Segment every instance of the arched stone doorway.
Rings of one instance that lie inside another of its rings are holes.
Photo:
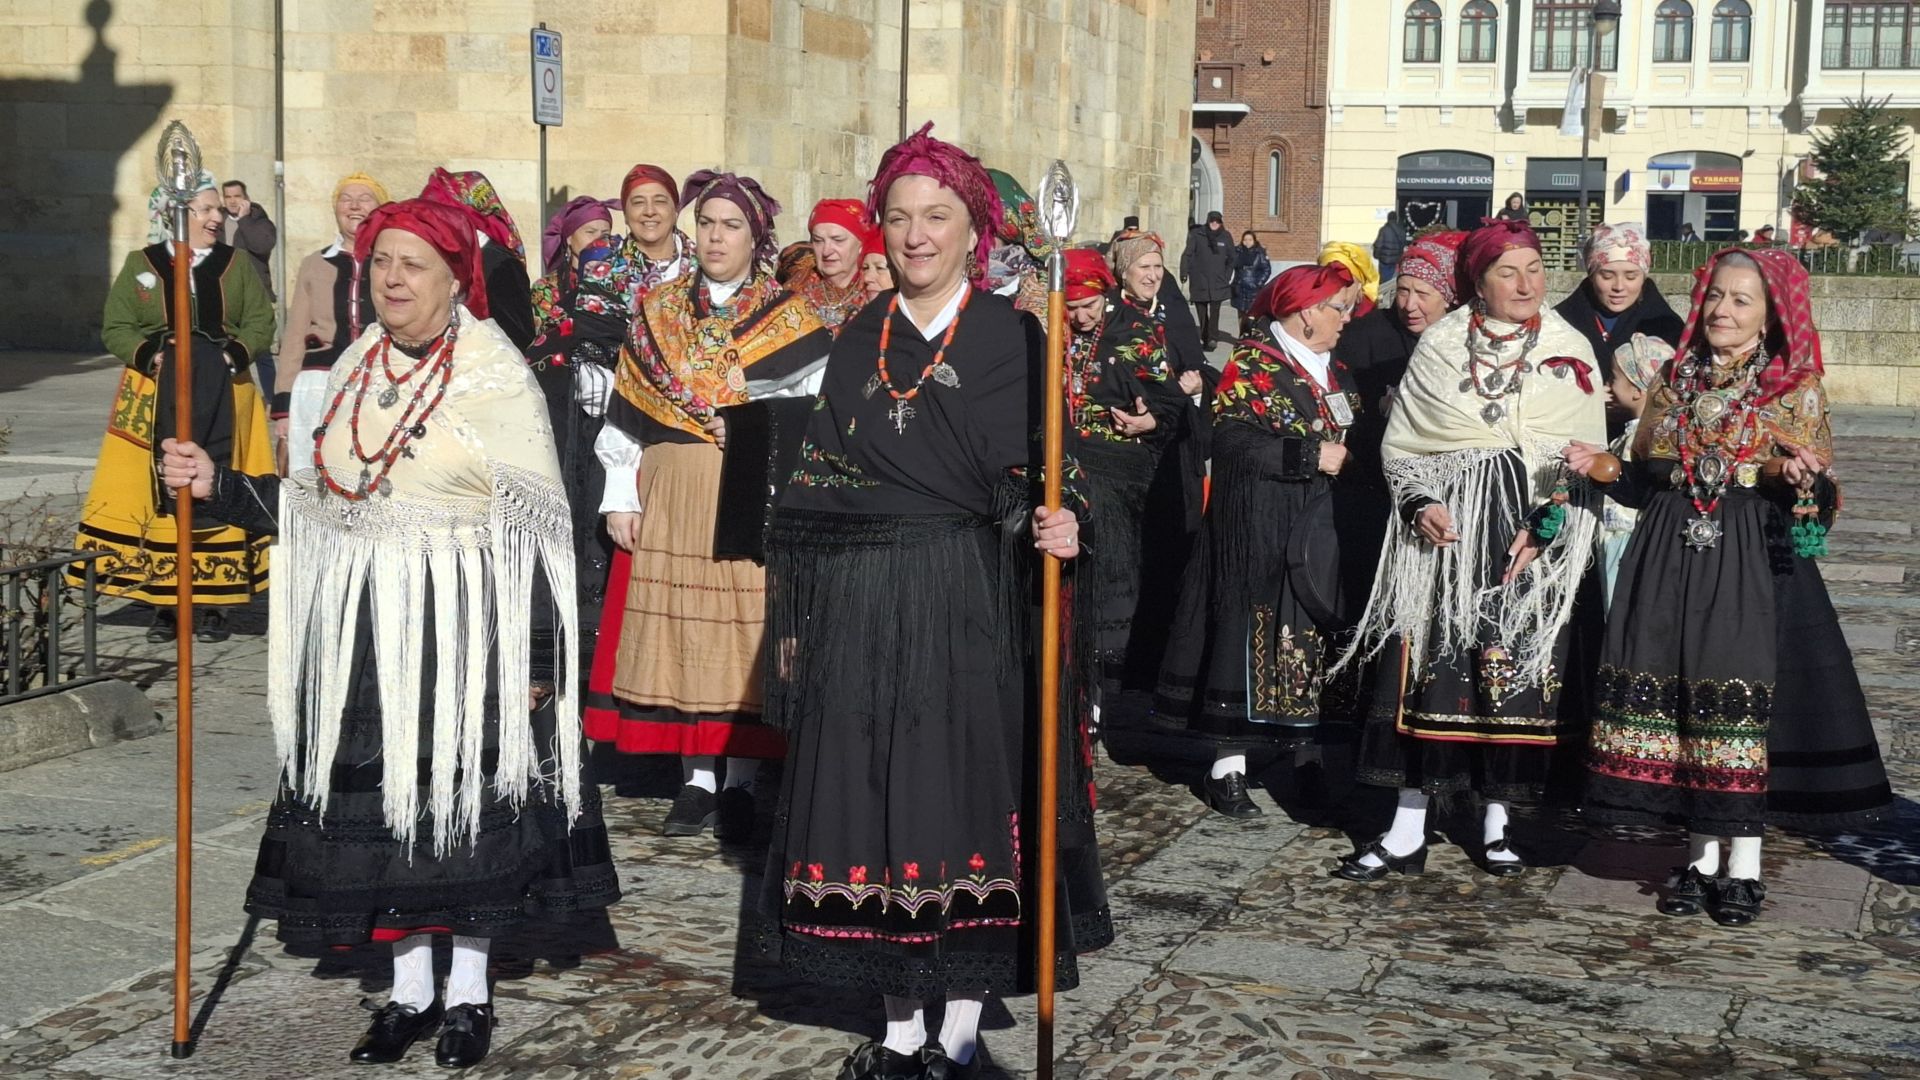
[[[1224,212],[1224,197],[1221,173],[1212,151],[1197,135],[1191,139],[1190,172],[1190,224],[1197,224],[1205,219],[1208,213],[1215,211]]]

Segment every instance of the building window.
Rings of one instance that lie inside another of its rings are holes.
[[[1748,62],[1750,58],[1751,36],[1751,7],[1745,0],[1721,0],[1714,6],[1712,18],[1710,59],[1715,62]]]
[[[1459,61],[1465,63],[1490,63],[1496,60],[1498,21],[1498,11],[1490,0],[1471,0],[1462,11]]]
[[[1532,69],[1537,72],[1565,72],[1586,64],[1592,34],[1591,0],[1536,0],[1533,11]],[[1602,41],[1597,67],[1606,71],[1617,70],[1617,34],[1610,34]]]
[[[1279,221],[1284,219],[1286,188],[1286,157],[1283,148],[1274,147],[1269,149],[1264,161],[1265,203],[1267,218]]]
[[[1201,7],[1200,14],[1202,18],[1214,18],[1217,14],[1217,4],[1216,0],[1201,0]]]
[[[1693,10],[1688,0],[1663,0],[1656,9],[1654,19],[1653,61],[1657,63],[1679,63],[1690,62],[1692,58]]]
[[[1406,10],[1403,60],[1408,63],[1440,63],[1442,13],[1435,0],[1414,0]]]
[[[1920,27],[1916,27],[1915,5],[1909,0],[1884,0],[1870,3],[1840,2],[1826,4],[1823,32],[1822,67],[1829,69],[1920,68]],[[1751,21],[1743,15],[1740,21],[1739,39],[1744,50]],[[1715,33],[1717,42],[1719,19],[1716,13]]]

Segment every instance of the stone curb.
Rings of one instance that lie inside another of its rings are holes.
[[[156,708],[137,687],[114,678],[104,677],[89,681],[75,683],[49,693],[0,706],[0,773],[91,748],[153,734],[162,728]]]

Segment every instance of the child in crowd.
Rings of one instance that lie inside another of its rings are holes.
[[[1637,333],[1615,352],[1613,375],[1608,388],[1610,407],[1628,418],[1624,431],[1608,448],[1624,463],[1632,460],[1631,451],[1640,418],[1653,389],[1663,381],[1664,374],[1675,353],[1674,348],[1661,339]],[[1637,519],[1637,512],[1609,499],[1604,501],[1598,538],[1607,608],[1611,609],[1616,576]]]

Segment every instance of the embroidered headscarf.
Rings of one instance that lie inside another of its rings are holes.
[[[703,169],[689,176],[678,206],[684,211],[689,205],[696,209],[707,200],[718,198],[731,202],[742,210],[755,243],[754,262],[772,264],[776,258],[778,249],[774,234],[774,220],[781,209],[781,204],[767,193],[755,179],[717,170]]]
[[[1809,375],[1818,376],[1824,372],[1820,341],[1812,315],[1809,272],[1790,252],[1780,249],[1743,249],[1735,247],[1716,252],[1696,273],[1691,307],[1677,352],[1681,357],[1707,348],[1704,326],[1704,296],[1721,261],[1733,255],[1744,256],[1758,266],[1768,298],[1768,324],[1762,339],[1770,360],[1760,375],[1761,405],[1773,401],[1798,385]]]
[[[1337,262],[1349,270],[1353,280],[1361,285],[1364,296],[1370,301],[1377,300],[1380,281],[1380,275],[1368,250],[1360,245],[1342,241],[1329,241],[1323,247],[1317,261],[1323,267]]]
[[[613,220],[611,209],[615,204],[610,200],[602,200],[587,196],[576,196],[550,218],[542,234],[542,267],[548,269],[554,268],[556,257],[575,231],[594,221],[605,221],[611,224]]]
[[[862,236],[868,227],[864,203],[854,199],[823,199],[814,206],[807,223],[810,235],[819,224],[838,225],[858,237]]]
[[[1602,223],[1596,225],[1583,247],[1586,270],[1590,273],[1610,263],[1619,262],[1629,263],[1647,269],[1651,265],[1650,244],[1640,223]]]
[[[1110,244],[1109,254],[1116,277],[1123,276],[1135,261],[1149,253],[1164,253],[1165,247],[1163,240],[1157,234],[1148,232],[1127,232]]]
[[[500,199],[494,186],[484,174],[472,170],[455,173],[436,167],[420,194],[420,198],[460,209],[467,213],[474,228],[486,235],[491,242],[504,245],[524,262],[525,248],[516,225]]]
[[[1103,294],[1116,286],[1116,278],[1099,252],[1091,248],[1071,248],[1065,254],[1065,297],[1070,303]]]
[[[1344,263],[1334,262],[1326,265],[1293,267],[1275,276],[1258,294],[1250,311],[1252,318],[1279,319],[1306,309],[1323,302],[1355,283],[1355,278]]]
[[[644,163],[633,165],[622,181],[620,200],[623,206],[634,189],[642,184],[651,183],[661,184],[665,188],[676,207],[681,206],[679,187],[674,177],[660,166]]]
[[[976,285],[984,279],[997,231],[1005,213],[995,185],[977,158],[956,146],[929,135],[933,122],[927,122],[915,134],[886,151],[871,183],[867,203],[869,215],[877,221],[883,218],[887,194],[894,182],[906,175],[925,175],[957,194],[967,211],[979,238],[973,253],[975,266],[972,278]]]
[[[781,249],[776,259],[775,270],[776,281],[791,288],[797,288],[817,273],[816,260],[810,241],[796,241]]]
[[[367,173],[357,171],[341,178],[336,184],[332,192],[332,201],[337,202],[344,189],[350,186],[357,185],[368,187],[379,203],[384,204],[391,201],[390,193],[380,182]]]
[[[1662,381],[1663,374],[1675,353],[1675,348],[1659,338],[1636,332],[1630,340],[1615,350],[1612,357],[1615,371],[1624,374],[1635,387],[1643,392],[1650,391]]]
[[[1035,264],[1044,263],[1053,253],[1054,247],[1046,239],[1041,229],[1036,205],[1032,197],[1014,177],[1002,170],[988,169],[987,173],[1001,202],[1002,211],[997,235],[1003,243],[1018,245]]]
[[[1509,251],[1525,249],[1540,252],[1540,240],[1526,222],[1509,219],[1483,219],[1482,226],[1468,233],[1462,244],[1457,265],[1458,296],[1463,303],[1477,296],[1477,282],[1482,275]]]
[[[150,244],[172,240],[175,202],[163,187],[156,186],[149,197],[149,232],[146,241]],[[192,196],[215,187],[215,179],[210,172],[203,169],[192,191]]]
[[[458,208],[423,198],[385,203],[373,211],[359,228],[355,240],[355,262],[365,264],[371,255],[380,232],[395,228],[411,233],[426,241],[445,259],[461,292],[462,301],[476,319],[487,319],[489,314],[482,259],[470,217]]]
[[[1464,231],[1443,231],[1424,236],[1407,247],[1396,271],[1396,276],[1412,278],[1432,286],[1441,293],[1449,311],[1460,303],[1456,270],[1459,250],[1467,235]]]

